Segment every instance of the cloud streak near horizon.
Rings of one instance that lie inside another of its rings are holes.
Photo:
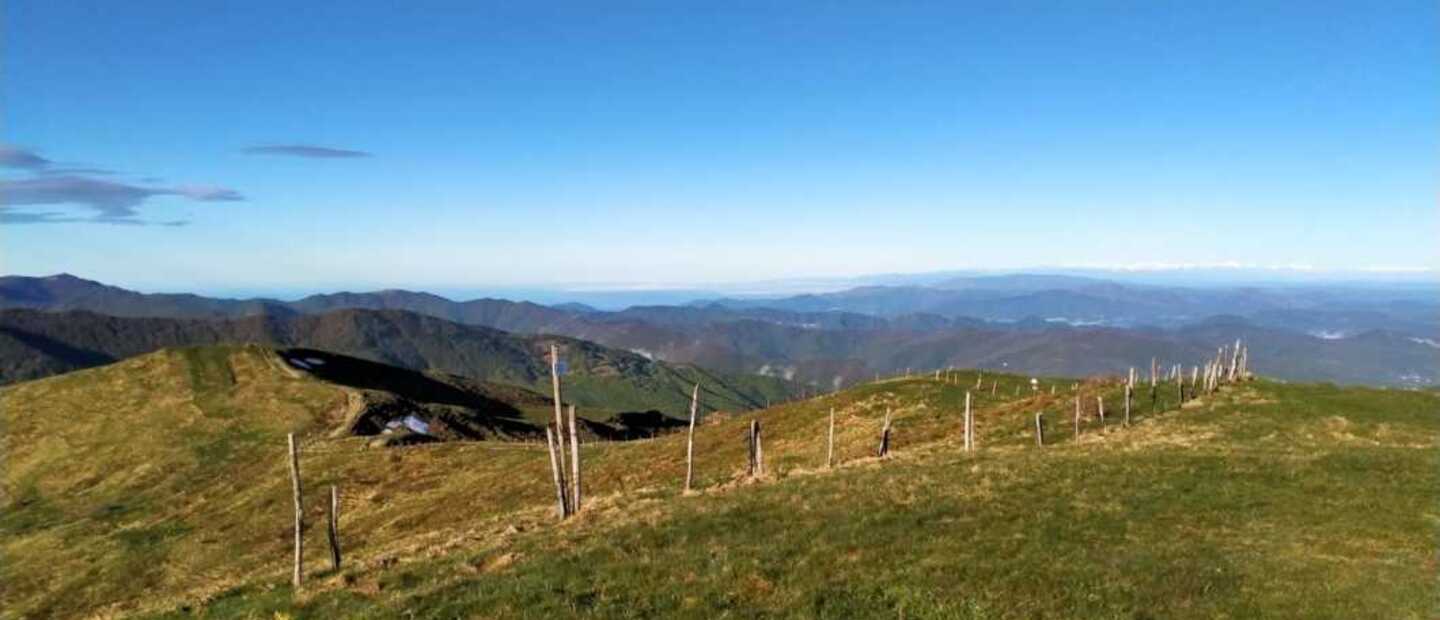
[[[0,146],[0,166],[23,170],[33,174],[29,178],[0,179],[0,224],[89,223],[178,226],[187,223],[183,221],[154,222],[141,219],[139,209],[148,199],[159,196],[177,196],[200,202],[231,202],[245,200],[244,196],[234,189],[210,185],[183,185],[165,186],[141,185],[95,178],[113,172],[99,168],[54,168],[53,162],[31,151],[16,147]],[[65,211],[50,210],[36,211],[28,208],[53,205],[78,206],[93,212],[88,217]]]
[[[363,151],[299,144],[290,144],[288,145],[276,145],[256,146],[245,148],[242,152],[251,155],[273,155],[323,159],[363,158],[372,157],[371,153]]]
[[[0,166],[35,171],[42,170],[51,165],[51,161],[29,150],[8,146],[0,146]]]

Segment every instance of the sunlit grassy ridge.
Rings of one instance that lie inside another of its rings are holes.
[[[584,447],[588,507],[576,518],[556,525],[546,455],[534,445],[446,444],[380,451],[320,434],[337,391],[314,381],[266,371],[264,353],[250,348],[219,355],[169,352],[4,390],[7,450],[3,612],[10,617],[80,614],[100,610],[222,617],[270,617],[278,611],[304,617],[501,617],[585,614],[622,617],[815,616],[998,617],[1428,617],[1434,604],[1440,400],[1435,394],[1250,382],[1175,411],[1173,393],[1151,414],[1147,390],[1139,389],[1132,427],[1121,430],[1121,387],[1113,381],[1083,382],[1084,433],[1074,439],[1072,380],[1045,380],[1031,393],[1027,378],[987,375],[979,391],[972,372],[889,380],[751,414],[712,416],[696,434],[698,495],[683,497],[684,436]],[[319,524],[325,484],[341,485],[347,566],[336,576],[325,572],[322,527],[310,529],[309,581],[299,597],[286,584],[290,515],[283,433],[309,432],[303,459],[311,523]],[[769,477],[746,481],[744,431],[756,414],[763,423]],[[979,452],[959,451],[960,414],[966,389],[975,392]],[[824,433],[830,408],[837,410],[837,470],[824,471]],[[895,418],[894,457],[881,461],[873,457],[887,408]],[[1033,447],[1033,412],[1047,412],[1047,448]],[[1095,395],[1106,397],[1109,426],[1102,431],[1093,416]]]

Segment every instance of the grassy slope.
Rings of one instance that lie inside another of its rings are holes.
[[[697,435],[699,497],[679,498],[684,438],[588,446],[584,457],[591,504],[579,518],[554,527],[544,452],[513,445],[439,445],[384,452],[358,450],[350,440],[314,442],[305,455],[308,503],[315,507],[330,481],[343,484],[348,565],[338,576],[324,572],[321,528],[309,532],[311,586],[297,600],[285,585],[289,494],[278,427],[256,441],[254,462],[230,461],[245,484],[176,483],[168,495],[184,504],[165,508],[166,493],[139,493],[130,512],[106,522],[81,472],[62,476],[17,467],[5,473],[14,499],[2,520],[6,615],[68,614],[112,603],[118,611],[204,603],[194,611],[207,617],[334,616],[504,617],[583,613],[627,617],[792,615],[796,616],[1039,617],[1423,617],[1434,604],[1433,534],[1437,525],[1437,395],[1256,382],[1182,410],[1137,417],[1134,427],[1070,437],[1070,394],[1015,401],[1016,378],[1004,377],[997,396],[978,399],[981,453],[966,456],[955,449],[959,405],[974,376],[962,373],[959,386],[923,379],[890,381],[761,412],[772,476],[760,484],[743,483],[743,431],[751,416],[715,416]],[[8,430],[19,438],[28,416],[12,414],[13,404],[64,391],[61,377],[5,391]],[[896,456],[882,464],[869,457],[886,407],[896,411]],[[837,407],[840,471],[822,472],[825,411]],[[1038,408],[1067,416],[1048,423],[1051,448],[1034,449],[1029,416]],[[1108,394],[1112,426],[1118,419],[1114,385],[1084,385],[1087,414],[1095,393]],[[281,419],[305,422],[303,408]],[[76,568],[94,561],[96,575]]]

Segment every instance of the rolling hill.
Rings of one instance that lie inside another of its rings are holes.
[[[583,447],[587,501],[578,517],[556,524],[546,453],[515,442],[449,442],[386,450],[363,450],[364,438],[332,436],[340,393],[324,380],[278,372],[252,349],[232,349],[223,361],[173,349],[101,367],[1,388],[8,460],[0,532],[2,617],[505,617],[509,616],[692,617],[734,616],[975,618],[1064,617],[1425,617],[1434,607],[1433,525],[1440,516],[1440,395],[1427,391],[1396,391],[1256,381],[1233,385],[1179,407],[1165,390],[1154,409],[1144,395],[1123,427],[1118,384],[1047,377],[1033,393],[1025,377],[967,372],[881,381],[757,412],[709,415],[696,433],[696,494],[682,494],[685,440],[682,433],[644,442],[589,442]],[[308,522],[321,524],[329,484],[339,485],[345,564],[337,573],[325,566],[323,527],[311,525],[304,592],[288,586],[291,516],[283,434],[300,432]],[[744,431],[754,419],[763,424],[766,474],[753,479],[746,474]],[[966,454],[959,447],[960,412],[976,381],[988,387],[974,394],[978,451]],[[894,423],[892,457],[873,457],[883,418]],[[836,411],[836,468],[827,470],[825,436],[830,410]],[[1034,412],[1043,412],[1046,446],[1035,446]],[[1111,414],[1103,427],[1091,402],[1104,397]],[[1079,436],[1070,419],[1075,397],[1084,404]]]

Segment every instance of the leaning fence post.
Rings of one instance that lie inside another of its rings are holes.
[[[335,485],[330,485],[330,501],[328,513],[328,523],[327,532],[331,555],[332,571],[340,570],[342,557],[338,531],[339,507],[338,490]]]
[[[1037,412],[1035,415],[1035,428],[1036,444],[1039,448],[1044,446],[1044,432],[1042,422],[1042,418],[1043,412]]]
[[[299,466],[297,441],[294,433],[288,433],[287,438],[288,442],[289,462],[292,481],[292,495],[294,507],[294,529],[292,586],[298,590],[302,583],[303,547],[303,519],[302,486]]]

